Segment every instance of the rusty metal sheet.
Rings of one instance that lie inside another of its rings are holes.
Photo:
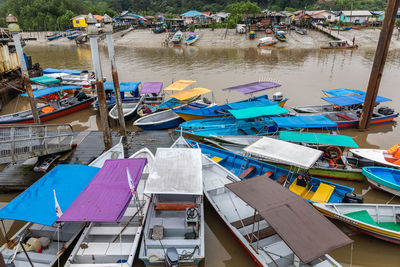
[[[16,70],[19,68],[19,64],[18,60],[17,55],[16,53],[10,53],[7,45],[0,45],[0,73],[5,73]]]

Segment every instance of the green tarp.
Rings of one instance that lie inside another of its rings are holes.
[[[53,77],[43,76],[38,76],[40,77],[36,77],[30,78],[30,81],[40,84],[45,85],[49,85],[56,84],[62,82],[58,79],[52,78]]]
[[[253,107],[235,110],[227,110],[237,119],[247,119],[265,116],[271,116],[278,115],[286,113],[289,113],[289,111],[277,105],[271,105],[269,106]]]
[[[280,134],[280,140],[295,142],[301,142],[314,144],[327,145],[333,145],[342,147],[346,147],[359,148],[358,144],[349,136],[337,135],[325,134],[305,132],[301,132],[281,131]]]

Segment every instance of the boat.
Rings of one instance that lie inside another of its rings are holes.
[[[400,223],[398,219],[398,214],[400,214],[400,205],[382,204],[357,204],[339,203],[335,204],[327,203],[324,204],[320,203],[314,203],[314,207],[319,211],[326,216],[342,222],[348,225],[352,229],[358,232],[372,236],[379,239],[399,245],[400,243]]]
[[[272,34],[273,33],[272,29],[268,28],[266,30],[266,34]]]
[[[145,100],[144,98],[143,104],[154,106],[158,105],[162,103],[164,99],[164,95],[162,93],[161,95],[163,84],[162,82],[145,82],[145,84],[144,82],[140,91],[140,95],[145,95]]]
[[[271,46],[277,43],[277,41],[273,40],[272,37],[265,37],[260,39],[259,40],[259,41],[257,45],[257,47],[266,47]]]
[[[296,27],[295,30],[295,32],[301,35],[306,35],[307,33],[308,32],[304,29],[303,29]]]
[[[189,36],[185,41],[185,42],[187,45],[191,45],[198,41],[200,37],[199,35],[194,33],[195,32],[191,32],[188,34]]]
[[[162,33],[166,31],[166,24],[161,24],[163,25],[159,25],[152,29],[153,33],[157,34]]]
[[[77,90],[82,88],[77,86],[72,86],[64,85],[66,86],[49,87],[33,91],[34,98],[38,98],[64,90],[76,90],[74,95],[66,98],[60,99],[53,99],[48,102],[48,104],[38,108],[39,115],[41,122],[44,122],[67,115],[74,112],[82,110],[87,108],[95,101],[96,97],[94,96],[88,96],[83,92]],[[4,115],[0,116],[0,124],[25,124],[34,123],[32,112],[31,110],[27,110],[18,112]],[[27,97],[27,93],[25,93],[20,95]]]
[[[278,30],[278,31],[275,32],[275,36],[278,40],[282,42],[287,40],[286,36],[286,32]]]
[[[72,40],[78,37],[80,34],[75,34],[71,35],[65,37],[68,38],[70,40]]]
[[[361,170],[368,182],[372,188],[384,191],[392,194],[396,196],[400,194],[400,170],[398,169],[382,167],[376,167],[370,166],[372,167],[365,167]]]
[[[339,41],[329,41],[328,45],[326,46],[320,46],[320,49],[357,49],[358,47],[358,45],[352,45],[347,42],[348,41],[341,40]]]
[[[351,149],[350,152],[356,156],[363,159],[367,160],[371,164],[368,166],[376,166],[374,165],[398,168],[400,168],[400,156],[397,152],[399,149],[399,145],[394,145],[391,149],[387,150],[377,149]]]
[[[180,30],[176,32],[172,38],[171,41],[174,44],[180,44],[183,36],[183,34]]]
[[[349,187],[312,177],[304,171],[296,172],[292,170],[302,168],[298,166],[288,170],[251,158],[247,157],[224,150],[189,140],[186,141],[193,147],[201,149],[203,154],[210,158],[243,180],[263,175],[279,183],[293,192],[310,202],[336,203],[340,203],[354,197],[352,194],[354,189]],[[323,153],[319,151],[317,152],[307,153],[313,157],[307,158],[303,155],[295,154],[297,161],[305,160],[312,163],[315,160]],[[307,177],[305,184],[303,177]]]
[[[255,39],[256,35],[255,31],[251,30],[249,33],[249,35],[248,35],[250,40],[251,40]]]
[[[122,142],[122,137],[121,137],[118,143],[114,146],[108,150],[103,153],[98,157],[92,161],[90,162],[89,166],[100,168],[104,165],[105,161],[109,159],[119,159],[124,158],[124,150]]]
[[[134,102],[140,100],[139,87],[141,83],[142,82],[122,82],[119,84],[121,97],[122,102]],[[112,82],[104,82],[104,87],[106,94],[106,101],[107,109],[110,110],[115,106],[116,102],[115,92],[114,87],[114,83]],[[99,104],[97,100],[93,105],[94,109],[98,110],[98,108]],[[128,92],[130,96],[127,95]]]
[[[176,114],[173,110],[170,109],[154,113],[140,118],[132,124],[144,130],[161,130],[165,129],[174,128],[178,126],[183,121],[180,116]]]
[[[139,99],[135,100],[127,101],[123,101],[122,103],[122,107],[124,118],[127,121],[134,119],[137,115],[137,110],[139,106],[143,103],[145,96],[141,96]],[[109,111],[109,117],[115,120],[118,120],[118,111],[116,103],[113,108]]]
[[[57,34],[47,37],[48,41],[50,41],[63,37],[63,35],[61,34]]]
[[[153,266],[157,265],[168,266],[198,266],[205,256],[204,229],[204,219],[202,175],[202,161],[200,149],[182,148],[158,148],[156,153],[153,167],[151,168],[144,193],[152,196],[144,228],[142,241],[140,246],[139,259],[143,261],[146,266]]]

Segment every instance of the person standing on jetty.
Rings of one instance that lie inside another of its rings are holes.
[[[352,43],[354,47],[355,41],[355,36],[353,36]]]

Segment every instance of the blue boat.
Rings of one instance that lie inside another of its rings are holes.
[[[60,34],[56,34],[58,35],[51,36],[47,38],[49,40],[47,41],[51,41],[59,38],[63,36]]]
[[[162,111],[153,113],[138,119],[133,124],[138,127],[144,130],[162,130],[176,127],[183,121],[175,112],[170,109]]]
[[[72,40],[78,37],[80,35],[78,34],[74,34],[72,35],[65,36],[69,39]]]
[[[390,193],[397,196],[400,192],[400,170],[391,168],[383,167],[365,167],[362,169],[362,173],[367,179],[372,188],[381,190]]]
[[[263,162],[256,160],[252,158],[246,157],[227,151],[203,144],[195,142],[191,140],[185,140],[194,148],[200,148],[203,154],[204,154],[222,166],[230,171],[241,179],[247,179],[263,175],[287,187],[293,192],[299,195],[310,202],[331,203],[341,203],[345,198],[346,193],[353,193],[354,189],[353,188],[330,182],[321,180],[313,177],[307,177],[305,185],[299,180],[304,180],[305,175],[307,174],[294,172]]]

